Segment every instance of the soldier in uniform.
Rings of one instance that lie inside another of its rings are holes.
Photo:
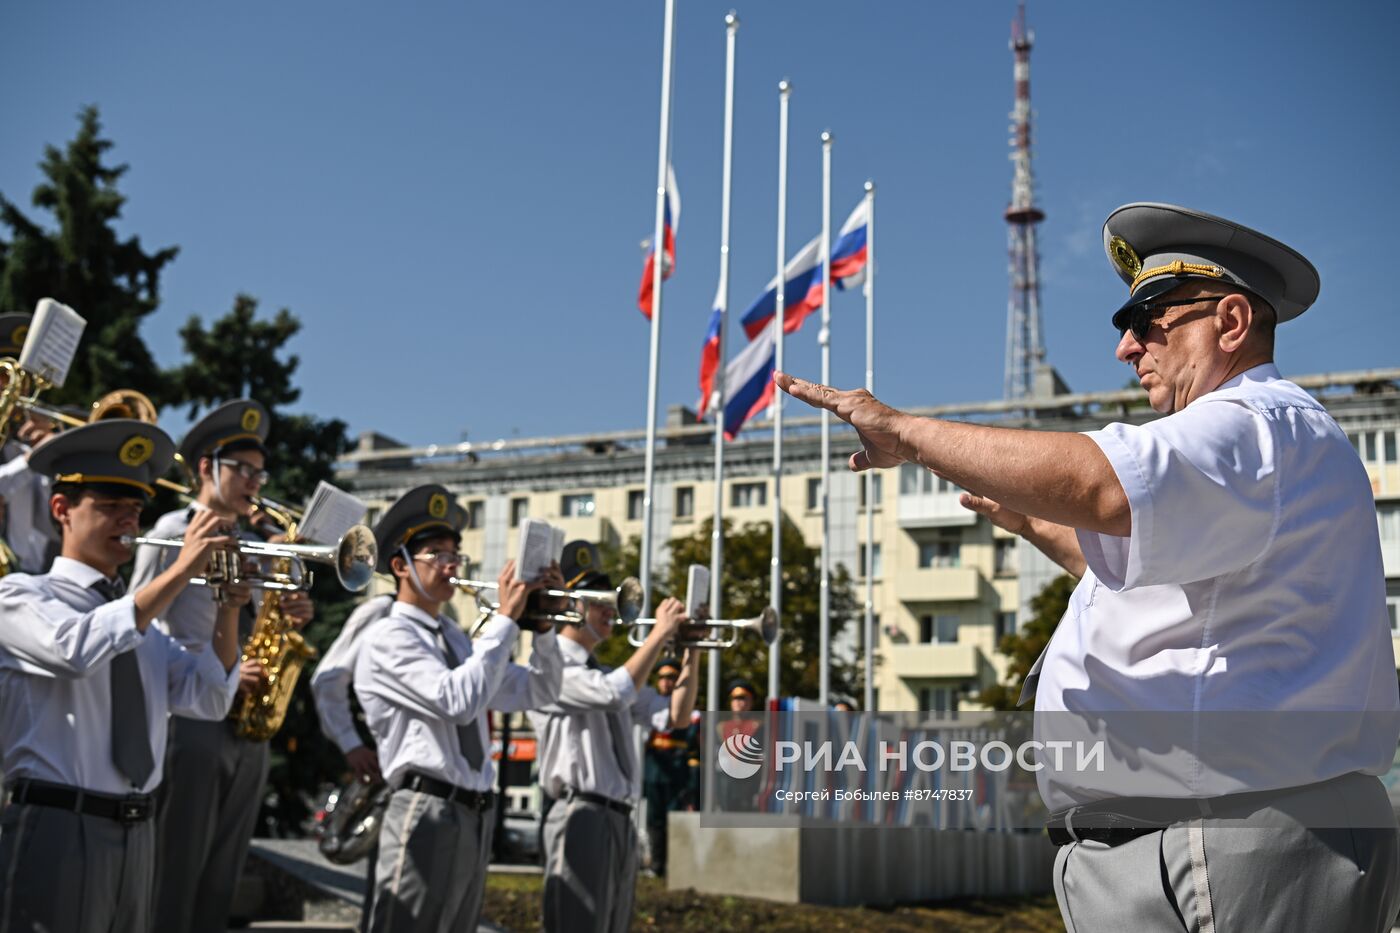
[[[649,872],[664,877],[667,863],[667,816],[670,811],[694,808],[697,792],[699,711],[692,711],[691,721],[681,728],[652,728],[648,736],[645,754],[644,790],[647,802],[647,828],[650,857]],[[657,692],[661,697],[670,698],[683,668],[677,659],[668,656],[659,662],[655,670]]]
[[[156,878],[155,928],[168,933],[201,933],[224,928],[259,812],[269,765],[267,744],[238,737],[234,720],[211,722],[175,714],[171,719],[166,768],[168,779],[161,789],[157,826],[159,843]],[[266,441],[270,426],[266,409],[254,400],[242,399],[220,405],[190,428],[179,447],[179,454],[196,480],[194,503],[160,517],[149,534],[155,538],[178,538],[200,513],[210,511],[231,525],[253,513],[256,495],[265,481]],[[161,614],[156,623],[184,646],[196,651],[207,641],[217,608],[207,588],[188,589]],[[144,547],[139,550],[132,580],[138,586],[162,572],[173,557],[168,549]],[[303,625],[313,615],[309,597],[300,592],[281,595],[281,608],[286,615]],[[260,688],[263,673],[256,659],[241,664],[239,697]],[[240,644],[247,640],[256,619],[256,600],[240,614]]]
[[[210,512],[191,522],[168,568],[128,594],[117,570],[133,553],[122,537],[137,534],[140,512],[173,457],[174,444],[157,426],[130,420],[110,420],[67,431],[34,451],[30,466],[53,481],[51,515],[62,531],[62,550],[46,575],[12,574],[0,581],[0,743],[10,786],[9,802],[0,815],[0,929],[73,933],[150,930],[155,839],[153,794],[162,782],[167,713],[216,721],[226,714],[237,686],[236,601],[216,608],[208,643],[193,651],[151,624],[202,570],[210,551],[229,543],[222,519]],[[231,601],[248,597],[229,589]]]
[[[565,665],[559,700],[529,713],[540,751],[540,780],[544,794],[552,801],[544,820],[545,879],[543,915],[545,930],[620,931],[630,927],[637,870],[637,831],[631,815],[641,790],[641,765],[636,727],[673,728],[689,724],[698,685],[698,651],[686,649],[679,681],[669,698],[645,685],[665,645],[676,636],[686,618],[683,603],[669,598],[656,609],[656,621],[646,640],[621,668],[609,669],[594,659],[594,649],[611,635],[617,610],[609,604],[585,600],[583,625],[565,628],[559,637]],[[583,590],[612,590],[611,579],[602,571],[596,546],[577,540],[566,545],[561,563],[566,587]]]
[[[527,595],[544,584],[516,581],[513,560],[499,574],[499,606],[473,642],[441,609],[457,590],[452,579],[464,561],[458,550],[467,515],[443,486],[422,486],[400,498],[376,526],[381,571],[393,573],[399,586],[389,616],[374,624],[373,636],[361,643],[353,684],[377,744],[380,768],[394,790],[381,829],[369,930],[475,931],[481,908],[494,828],[493,770],[487,708],[510,712],[551,703],[560,690],[561,659],[552,626],[545,622],[535,636],[529,666],[509,662],[522,625]]]
[[[59,547],[59,535],[49,517],[50,484],[48,479],[30,467],[28,452],[51,435],[56,425],[47,418],[24,416],[0,449],[0,537],[12,552],[12,569],[34,574],[46,572]],[[32,315],[25,313],[0,313],[0,357],[17,358],[22,350]]]

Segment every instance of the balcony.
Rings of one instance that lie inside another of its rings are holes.
[[[1400,541],[1382,539],[1381,544],[1384,573],[1385,577],[1395,577],[1400,576]]]
[[[895,645],[882,649],[888,658],[894,674],[901,678],[955,678],[974,681],[979,675],[980,667],[979,651],[975,645],[958,643],[939,643],[935,644]]]
[[[946,602],[979,600],[981,593],[981,576],[975,568],[967,567],[904,569],[894,576],[896,598],[903,602]]]
[[[975,525],[978,517],[976,513],[962,507],[959,503],[959,492],[920,495],[899,495],[897,510],[900,528],[954,527]]]

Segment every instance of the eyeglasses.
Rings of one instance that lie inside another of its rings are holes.
[[[256,467],[249,463],[240,460],[219,458],[219,463],[232,469],[236,472],[245,480],[255,482],[260,485],[265,484],[269,479],[270,475],[267,470]]]
[[[413,559],[432,563],[440,568],[445,568],[467,564],[467,555],[461,553],[449,551],[431,551],[414,555]]]
[[[1193,305],[1208,301],[1218,301],[1226,296],[1201,296],[1195,298],[1149,303],[1133,307],[1122,314],[1114,323],[1119,329],[1120,338],[1130,330],[1139,342],[1146,341],[1152,325],[1170,308]]]

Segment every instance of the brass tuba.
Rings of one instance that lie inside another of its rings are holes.
[[[393,789],[382,781],[370,782],[352,778],[350,782],[334,790],[323,807],[324,817],[315,830],[319,836],[318,849],[330,861],[337,864],[351,864],[363,858],[371,852],[377,843],[380,826]]]

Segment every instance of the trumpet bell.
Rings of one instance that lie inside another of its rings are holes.
[[[371,530],[362,524],[352,527],[341,539],[337,548],[334,566],[339,581],[345,589],[356,592],[364,590],[372,580],[377,560],[377,543]]]
[[[631,625],[640,617],[643,608],[644,596],[640,580],[635,577],[629,577],[624,579],[616,594],[616,608],[619,620],[622,624]]]
[[[755,621],[757,624],[755,628],[766,644],[772,645],[778,636],[779,628],[779,620],[776,610],[771,606],[767,606]]]
[[[98,399],[92,404],[87,423],[92,423],[109,419],[132,419],[154,424],[158,421],[158,413],[155,405],[145,394],[133,389],[119,389],[108,393]]]

